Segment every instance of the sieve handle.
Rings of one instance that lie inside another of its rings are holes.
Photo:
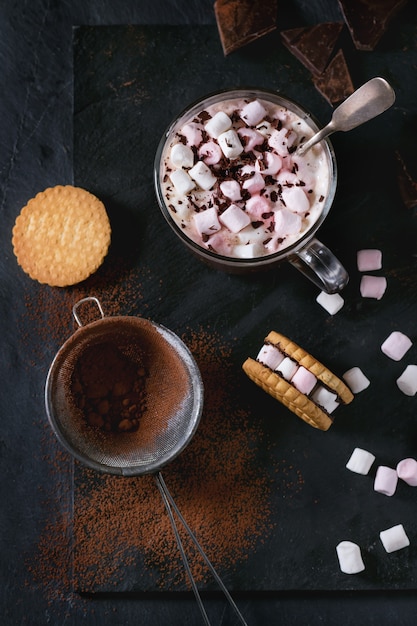
[[[79,327],[82,327],[83,325],[82,321],[78,313],[78,308],[82,305],[88,302],[90,303],[94,303],[97,307],[99,311],[101,318],[105,317],[100,301],[94,296],[89,296],[82,299],[75,303],[72,310],[73,316]]]
[[[237,616],[243,626],[247,626],[247,623],[238,608],[213,565],[204,551],[196,537],[182,515],[169,491],[163,478],[160,472],[155,475],[156,482],[160,492],[173,529],[181,556],[193,589],[194,594],[206,625],[210,626],[210,622],[204,607],[187,559],[185,552],[174,517],[173,512],[174,511],[201,556],[210,570],[212,574]]]

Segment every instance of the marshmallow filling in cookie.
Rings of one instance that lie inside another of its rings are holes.
[[[305,395],[330,417],[332,412],[338,407],[341,401],[337,394],[331,390],[318,380],[314,374],[298,363],[278,347],[270,342],[266,341],[260,350],[256,358],[258,362],[272,370],[276,374],[280,376],[295,387],[299,392]]]

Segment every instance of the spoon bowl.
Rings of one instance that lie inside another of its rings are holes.
[[[299,145],[296,151],[296,155],[301,155],[308,151],[311,147],[333,133],[339,131],[349,131],[379,115],[391,107],[395,100],[395,92],[389,83],[384,79],[380,77],[376,77],[365,83],[335,109],[330,122],[306,142]]]

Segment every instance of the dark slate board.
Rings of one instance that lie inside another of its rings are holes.
[[[153,159],[160,136],[171,120],[187,103],[218,88],[251,85],[278,90],[308,107],[323,124],[329,120],[332,110],[315,89],[308,73],[281,44],[277,33],[224,59],[216,27],[80,27],[74,33],[74,182],[96,194],[106,203],[114,229],[114,246],[101,275],[113,270],[109,291],[123,281],[124,274],[116,269],[121,260],[130,268],[149,268],[149,278],[123,313],[149,316],[183,336],[191,329],[212,328],[233,349],[229,358],[236,387],[228,389],[237,409],[244,408],[263,433],[255,443],[260,470],[272,479],[270,507],[274,530],[258,541],[237,572],[221,562],[218,570],[232,590],[374,590],[413,589],[417,588],[417,528],[415,522],[415,492],[402,483],[392,498],[373,492],[373,474],[363,478],[345,470],[345,463],[356,445],[374,452],[378,463],[394,466],[402,457],[417,456],[416,398],[408,398],[399,391],[394,382],[408,363],[417,363],[417,336],[415,325],[417,306],[416,223],[401,203],[394,173],[394,150],[407,145],[417,99],[417,84],[410,78],[417,59],[413,46],[414,26],[410,23],[393,32],[376,52],[352,57],[356,85],[378,74],[389,79],[397,93],[396,105],[383,116],[352,132],[333,136],[339,168],[339,185],[334,207],[318,236],[331,247],[349,271],[351,281],[343,293],[345,307],[332,318],[314,301],[319,291],[287,264],[272,273],[241,277],[220,274],[203,265],[185,250],[166,226],[158,210],[152,183]],[[268,330],[277,329],[301,345],[338,374],[359,365],[371,381],[370,387],[356,397],[352,405],[338,410],[334,426],[326,433],[313,430],[247,380],[240,367],[247,356],[255,356]],[[79,590],[88,592],[161,590],[152,573],[141,566],[143,555],[137,553],[132,564],[102,583],[78,579]],[[356,251],[367,246],[383,249],[383,274],[388,279],[388,290],[380,302],[360,298]],[[339,570],[334,546],[345,538],[361,545],[367,567],[363,575],[346,577]],[[400,363],[392,362],[379,351],[382,342],[392,330],[401,330],[416,343]],[[379,531],[402,522],[412,543],[408,549],[387,556],[379,540]],[[81,466],[76,465],[74,484],[74,518],[80,515],[77,505],[84,490],[101,488]],[[304,478],[302,488],[278,470],[285,466]],[[117,556],[105,552],[96,554],[96,568]],[[82,546],[75,541],[75,562],[81,558]],[[167,472],[181,472],[181,462]],[[183,589],[182,583],[161,589]]]

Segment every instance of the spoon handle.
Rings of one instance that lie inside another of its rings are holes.
[[[308,141],[299,145],[295,153],[296,156],[301,156],[307,151],[314,145],[322,140],[326,137],[333,133],[336,129],[335,130],[332,120],[324,127],[310,138]]]

